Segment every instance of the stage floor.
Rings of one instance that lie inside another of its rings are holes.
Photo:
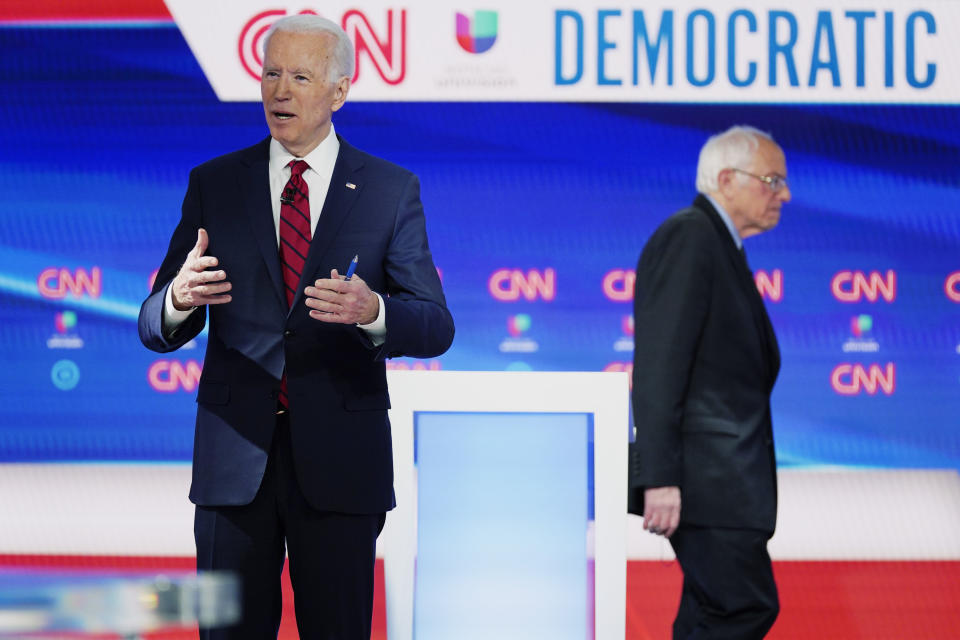
[[[781,597],[781,614],[769,637],[775,639],[928,639],[960,638],[960,478],[955,471],[878,470],[781,470],[779,526],[770,546]],[[185,499],[190,467],[183,465],[0,465],[0,504],[3,508],[3,523],[0,527],[0,569],[65,570],[112,573],[189,570],[193,568],[192,507]],[[681,574],[667,543],[642,531],[640,519],[632,516],[627,519],[628,543],[626,618],[626,640],[667,639],[680,592]],[[378,561],[373,639],[386,640],[386,612],[382,561]],[[289,579],[284,575],[284,617],[279,638],[297,638]],[[192,632],[150,634],[149,638],[195,638]]]

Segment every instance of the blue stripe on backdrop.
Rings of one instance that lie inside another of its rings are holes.
[[[786,149],[793,196],[778,230],[747,241],[752,267],[782,276],[782,299],[767,302],[780,339],[784,365],[773,401],[778,450],[783,464],[960,468],[960,352],[960,307],[944,291],[948,274],[960,271],[960,107],[943,106],[398,103],[349,103],[336,117],[337,130],[355,145],[415,170],[421,177],[431,243],[459,329],[453,349],[430,366],[458,369],[598,370],[630,361],[629,304],[604,295],[603,279],[614,270],[632,270],[643,243],[661,219],[692,200],[696,154],[706,135],[741,121],[771,131]],[[267,135],[260,104],[219,103],[180,34],[172,25],[128,28],[0,28],[0,61],[6,78],[0,89],[0,256],[0,338],[4,366],[0,375],[0,460],[186,460],[191,453],[194,375],[202,360],[204,338],[193,349],[165,356],[146,351],[137,340],[134,316],[175,224],[190,167],[219,154],[254,143]],[[848,271],[884,277],[895,270],[895,300],[839,302],[830,290],[835,274]],[[491,275],[503,268],[556,276],[530,301],[505,279],[497,285],[512,302],[496,301],[489,292]],[[856,381],[870,381],[875,391],[841,395],[832,386],[853,392]],[[869,315],[869,330],[854,336],[851,321]],[[875,342],[877,351],[856,351]]]

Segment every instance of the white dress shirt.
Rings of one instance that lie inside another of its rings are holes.
[[[280,196],[291,175],[291,169],[287,166],[291,160],[305,160],[310,167],[302,173],[309,190],[311,238],[315,232],[333,173],[340,146],[332,122],[329,134],[318,146],[301,159],[291,154],[275,139],[271,139],[269,153],[269,167],[268,171],[276,241],[279,251]],[[385,306],[379,293],[374,292],[378,299],[379,310],[377,318],[369,324],[357,326],[366,332],[374,345],[378,346],[384,342],[386,334]],[[165,296],[164,315],[164,325],[170,332],[181,324],[194,310],[181,311],[173,306],[171,287],[169,285]],[[343,265],[344,271],[349,265]]]

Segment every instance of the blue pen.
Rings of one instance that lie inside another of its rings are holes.
[[[348,268],[345,278],[346,282],[350,280],[354,274],[357,267],[358,261],[358,255],[355,255],[351,261]]]

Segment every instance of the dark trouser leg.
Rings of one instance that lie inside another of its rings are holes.
[[[348,515],[332,513],[315,512],[315,517],[301,523],[298,534],[291,533],[288,539],[291,576],[295,597],[297,623],[301,640],[366,640],[370,638],[373,607],[375,547],[377,533],[382,515]]]
[[[678,639],[683,639],[689,637],[697,623],[699,606],[697,599],[690,585],[690,581],[684,579],[680,602],[678,610],[673,626],[673,638]]]
[[[315,510],[307,503],[300,489],[293,465],[288,430],[278,434],[275,450],[277,454],[280,507],[286,527],[286,536],[298,629],[301,640],[369,640],[372,621],[376,540],[384,522],[385,514],[347,514]]]
[[[674,629],[674,640],[699,640],[712,639],[747,640],[763,638],[772,626],[779,611],[779,602],[767,545],[769,534],[760,531],[744,529],[705,528],[682,525],[670,539],[684,574],[684,590]]]
[[[280,581],[285,555],[282,526],[277,515],[275,465],[271,458],[258,494],[250,504],[241,506],[215,507],[196,507],[194,529],[197,548],[197,570],[225,570],[234,572],[242,580],[241,601],[241,623],[230,627],[201,631],[200,637],[205,640],[276,640],[281,617],[281,592]]]

